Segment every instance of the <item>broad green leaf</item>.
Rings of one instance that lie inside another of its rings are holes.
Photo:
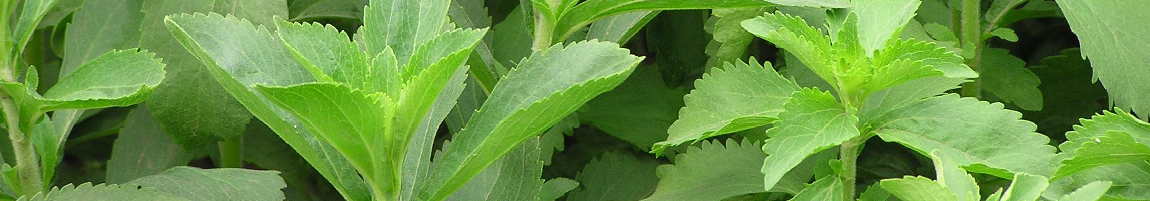
[[[895,200],[891,198],[892,195],[880,186],[882,182],[877,182],[872,185],[867,187],[866,190],[861,193],[858,197],[858,201],[880,201]]]
[[[907,176],[900,179],[884,179],[879,182],[880,186],[892,195],[902,200],[914,200],[957,201],[959,200],[953,193],[940,184],[927,178],[919,176]]]
[[[350,40],[345,32],[340,31],[329,25],[326,26],[318,23],[294,23],[281,20],[276,20],[277,34],[299,63],[308,68],[316,80],[327,82],[336,82],[345,84],[353,88],[365,90],[372,92],[380,92],[379,88],[374,90],[374,85],[370,84],[367,77],[373,72],[369,65],[369,60],[366,54],[359,50],[359,46]]]
[[[1080,188],[1071,193],[1064,196],[1058,199],[1058,201],[1065,201],[1088,200],[1097,200],[1102,197],[1111,186],[1112,182],[1106,181],[1095,181]]]
[[[586,40],[596,40],[612,42],[620,44],[626,44],[630,39],[659,13],[659,11],[639,11],[610,16],[599,20],[591,24],[586,35]]]
[[[906,82],[868,95],[860,107],[860,122],[870,122],[871,119],[892,111],[892,109],[916,102],[921,99],[931,97],[942,94],[949,90],[959,88],[959,84],[964,83],[966,80],[943,77],[931,77]]]
[[[800,201],[838,201],[844,199],[844,189],[842,181],[840,181],[838,177],[832,176],[826,176],[815,181],[793,197],[791,200]]]
[[[691,1],[665,0],[588,0],[580,3],[569,9],[566,9],[556,23],[553,39],[558,40],[564,39],[583,27],[605,17],[616,15],[629,12],[663,10],[707,9],[722,8],[757,7],[772,5],[766,1],[760,0],[713,0]]]
[[[347,160],[328,144],[314,135],[295,117],[264,99],[251,88],[255,83],[270,86],[286,86],[314,81],[306,69],[294,61],[288,50],[269,32],[262,28],[257,28],[247,21],[232,17],[226,17],[216,14],[184,14],[167,17],[166,24],[181,44],[206,65],[210,75],[257,117],[265,123],[306,160],[348,200],[368,200],[369,196],[366,185]]]
[[[778,12],[774,13],[768,13],[762,16],[747,20],[742,22],[742,27],[752,34],[759,37],[767,40],[780,48],[785,49],[824,80],[830,83],[837,83],[835,67],[832,67],[832,61],[828,58],[831,47],[830,39],[821,31],[810,26],[803,19],[786,14]]]
[[[125,184],[139,186],[146,188],[153,188],[159,191],[170,193],[175,196],[190,200],[281,200],[285,198],[281,190],[286,186],[277,171],[265,171],[230,168],[208,169],[203,169],[192,167],[181,166],[172,168],[155,175],[138,178]]]
[[[328,83],[309,83],[285,87],[272,87],[257,85],[255,89],[269,101],[289,112],[299,120],[312,133],[319,136],[334,147],[344,157],[364,176],[367,183],[373,183],[384,191],[399,183],[399,175],[395,175],[395,165],[402,161],[392,157],[397,155],[386,148],[395,144],[395,136],[386,134],[385,129],[393,124],[387,119],[395,113],[390,109],[394,104],[390,97],[377,93],[371,93],[350,88],[345,85]]]
[[[536,53],[521,62],[518,67],[499,82],[481,109],[473,115],[466,128],[453,136],[454,145],[446,150],[443,160],[435,165],[427,186],[421,190],[420,199],[441,200],[499,157],[510,150],[515,145],[543,131],[596,95],[603,93],[618,85],[630,74],[641,59],[611,43],[590,41],[575,43],[565,46],[558,45]]]
[[[114,49],[127,49],[136,47],[140,36],[140,28],[144,13],[140,11],[144,1],[134,0],[114,0],[110,1],[83,1],[83,7],[76,12],[71,23],[67,28],[65,37],[63,63],[60,70],[60,76],[66,76],[84,63]]]
[[[1023,112],[1025,118],[1033,121],[1038,125],[1040,133],[1065,133],[1073,130],[1073,126],[1079,124],[1079,119],[1089,118],[1095,114],[1103,112],[1109,106],[1105,98],[1107,93],[1102,84],[1093,81],[1093,72],[1088,61],[1082,59],[1078,48],[1062,50],[1061,54],[1043,58],[1040,65],[1028,68],[1043,82],[1038,86],[1043,96],[1043,111]]]
[[[26,0],[22,2],[23,6],[19,16],[16,20],[11,20],[10,17],[15,16],[13,10],[2,12],[13,16],[3,16],[7,23],[15,22],[14,26],[10,27],[4,26],[11,29],[4,32],[11,34],[2,37],[12,37],[5,39],[4,45],[11,45],[11,49],[2,51],[9,51],[10,58],[0,58],[8,61],[13,62],[20,58],[28,42],[32,37],[34,31],[49,9],[55,4],[57,0]],[[11,5],[2,5],[2,7],[15,9],[17,2],[12,2]],[[18,74],[20,69],[17,68],[15,73]]]
[[[1137,163],[1128,163],[1103,166],[1088,169],[1054,180],[1050,181],[1050,186],[1042,195],[1045,199],[1053,200],[1062,197],[1071,193],[1077,189],[1087,185],[1092,182],[1097,181],[1109,181],[1113,183],[1110,189],[1106,191],[1106,195],[1111,197],[1118,196],[1130,199],[1143,200],[1150,199],[1150,192],[1145,190],[1150,184],[1150,163],[1139,162]]]
[[[480,85],[475,87],[470,87],[464,91],[471,90],[470,88],[481,89],[483,93],[489,92],[494,86],[497,81],[507,70],[504,66],[495,60],[492,48],[493,36],[489,35],[485,35],[484,39],[476,46],[473,53],[468,61],[468,65],[472,65],[469,71],[473,79],[470,85]],[[448,15],[458,28],[473,29],[479,29],[492,27],[492,19],[488,15],[488,10],[485,6],[485,0],[452,0],[448,11]]]
[[[722,67],[722,63],[727,62],[736,62],[743,57],[747,49],[751,42],[755,37],[741,27],[741,22],[762,15],[769,7],[759,7],[756,8],[713,9],[705,25],[705,30],[712,35],[711,39],[708,43],[705,52],[709,57],[705,67]]]
[[[420,1],[398,0],[375,0],[370,2],[364,11],[363,26],[359,31],[364,36],[363,41],[368,55],[374,55],[389,47],[394,50],[399,65],[404,66],[420,44],[423,44],[447,29],[448,20],[447,15],[449,0],[430,0]]]
[[[794,93],[790,99],[783,107],[785,111],[779,114],[779,120],[774,123],[772,128],[768,130],[766,134],[769,138],[764,142],[763,151],[768,155],[763,164],[762,171],[765,175],[764,182],[765,189],[771,189],[783,178],[784,174],[795,167],[807,157],[820,151],[833,147],[859,135],[858,124],[858,118],[853,115],[854,111],[847,111],[848,108],[840,104],[831,94],[814,89],[804,89]]]
[[[963,63],[963,58],[944,48],[932,43],[910,40],[893,39],[890,44],[875,53],[873,61],[874,65],[879,66],[901,61],[921,61],[923,65],[930,66],[937,70],[942,72],[946,77],[960,79],[976,78],[980,75],[975,72]]]
[[[1150,80],[1150,68],[1141,67],[1150,62],[1150,57],[1142,47],[1150,46],[1150,41],[1144,33],[1150,32],[1150,24],[1144,23],[1150,20],[1150,13],[1139,12],[1150,8],[1150,4],[1130,1],[1098,1],[1070,0],[1068,1],[1059,1],[1057,5],[1061,8],[1071,28],[1080,39],[1083,56],[1091,62],[1097,80],[1101,82],[1106,88],[1111,102],[1120,108],[1129,109],[1135,113],[1143,114],[1142,119],[1147,119],[1150,108],[1150,93],[1146,93],[1150,86],[1145,84],[1143,80]]]
[[[750,141],[739,142],[728,139],[725,145],[718,142],[705,141],[698,147],[690,147],[685,153],[675,156],[675,164],[658,166],[659,184],[652,195],[644,200],[672,200],[697,201],[720,200],[739,195],[766,192],[766,189],[762,186],[763,176],[758,170],[762,161],[766,156],[761,149],[760,143],[754,143]],[[804,181],[799,185],[804,185],[806,181]]]
[[[940,149],[939,155],[951,160],[968,171],[989,174],[1003,178],[1010,178],[1015,173],[1023,172],[1040,175],[1048,175],[1053,168],[1054,147],[1047,145],[1049,139],[1042,135],[1034,132],[1035,127],[1033,123],[1019,119],[1020,113],[1003,109],[1002,104],[982,102],[972,98],[960,98],[956,95],[946,95],[921,100],[893,109],[866,122],[883,140],[904,145],[924,155],[930,150]]]
[[[939,155],[939,150],[935,150],[930,153],[932,158],[936,174],[937,182],[954,194],[958,200],[967,201],[978,201],[980,197],[979,191],[979,187],[974,178],[965,171],[948,159]]]
[[[159,173],[169,168],[186,164],[191,161],[192,155],[186,152],[182,147],[175,143],[171,136],[165,133],[157,121],[143,104],[130,111],[112,148],[111,158],[107,162],[106,183],[119,184],[141,177]]]
[[[546,181],[542,187],[536,200],[543,201],[552,201],[557,199],[563,196],[568,192],[578,187],[579,183],[573,180],[565,178],[557,178]]]
[[[63,155],[61,148],[61,144],[56,143],[62,140],[55,134],[59,133],[54,130],[53,122],[50,118],[44,117],[40,122],[33,126],[31,133],[28,133],[30,142],[34,148],[40,164],[41,180],[42,187],[50,187],[58,163]]]
[[[667,131],[678,116],[679,109],[684,106],[683,96],[687,94],[687,89],[680,87],[669,87],[665,85],[655,66],[643,66],[637,68],[628,79],[614,89],[604,93],[588,102],[579,113],[579,118],[588,124],[610,135],[631,143],[643,150],[651,149],[652,145],[667,138]]]
[[[242,147],[243,151],[243,160],[247,163],[255,166],[255,169],[279,171],[281,176],[288,187],[284,189],[285,196],[290,200],[299,195],[308,195],[310,187],[315,187],[317,183],[325,183],[323,178],[315,174],[315,170],[304,159],[269,128],[264,124],[258,120],[253,120],[245,130]],[[325,193],[318,196],[326,199],[339,199],[338,193]],[[325,186],[324,189],[330,189]]]
[[[982,53],[980,66],[982,67],[979,80],[981,88],[997,97],[1002,99],[1006,102],[1011,102],[1023,109],[1034,111],[1042,110],[1043,106],[1042,94],[1038,87],[1040,84],[1040,79],[1035,74],[1025,67],[1025,62],[1021,59],[1010,55],[1008,51],[1004,49],[992,48],[987,48]]]
[[[144,17],[140,30],[140,48],[156,52],[168,64],[166,68],[168,73],[165,80],[156,90],[155,94],[147,100],[150,110],[168,134],[172,135],[176,142],[191,152],[205,155],[219,140],[238,140],[252,117],[250,113],[214,79],[204,64],[182,46],[165,25],[165,16],[183,13],[205,13],[214,12],[246,19],[257,25],[274,28],[273,16],[288,16],[286,2],[282,0],[178,0],[164,1],[146,0],[143,5]],[[289,56],[286,61],[291,61]]]
[[[686,106],[679,110],[679,118],[669,127],[667,140],[655,144],[652,152],[659,154],[669,146],[673,146],[687,142],[696,142],[700,140],[724,134],[731,133],[764,125],[778,118],[778,114],[783,111],[783,105],[799,87],[779,74],[767,63],[763,65],[752,59],[749,65],[743,62],[729,63],[722,69],[713,69],[711,73],[705,74],[702,79],[696,81],[695,89],[683,98]]]
[[[1055,179],[1072,174],[1076,172],[1091,168],[1122,163],[1142,162],[1150,160],[1150,147],[1144,144],[1138,142],[1128,133],[1121,131],[1107,131],[1105,136],[1095,137],[1093,141],[1084,143],[1080,147],[1073,151],[1073,157],[1062,161],[1062,166],[1058,167],[1053,176]]]
[[[319,19],[343,18],[348,19],[358,19],[363,16],[363,10],[369,1],[366,0],[296,0],[290,2],[289,7],[291,21],[307,21]]]
[[[1026,1],[1027,0],[994,0],[991,4],[988,10],[985,12],[981,18],[985,21],[982,22],[982,28],[979,29],[985,32],[991,32],[995,29],[999,27],[1004,27],[1010,24],[1001,24],[999,23],[1003,18],[1005,16],[1014,9]]]
[[[545,182],[540,177],[542,173],[543,164],[539,159],[540,149],[538,139],[533,139],[524,142],[515,149],[503,156],[496,162],[486,168],[479,174],[458,190],[453,193],[447,200],[469,201],[502,200],[534,200]]]
[[[1037,200],[1045,189],[1049,186],[1049,182],[1046,177],[1042,176],[1025,173],[1020,173],[1015,175],[1009,188],[1002,196],[1002,201],[1030,201]]]
[[[1131,114],[1119,109],[1114,111],[1105,111],[1088,119],[1080,119],[1080,125],[1074,126],[1074,130],[1065,134],[1067,141],[1059,145],[1059,149],[1066,153],[1072,154],[1086,143],[1093,142],[1097,143],[1096,139],[1108,136],[1107,132],[1114,131],[1124,132],[1134,139],[1138,143],[1150,145],[1150,123],[1138,119]]]
[[[920,0],[855,0],[850,3],[854,6],[847,9],[856,14],[860,20],[858,26],[859,39],[865,51],[866,55],[871,55],[876,50],[883,49],[891,38],[897,37],[906,23],[912,19],[921,2]]]
[[[656,175],[656,169],[660,162],[646,156],[640,157],[630,153],[610,151],[603,154],[586,165],[574,179],[580,183],[581,187],[570,192],[567,196],[568,201],[627,200],[639,200],[652,194],[655,190],[659,179]]]
[[[124,50],[106,53],[80,66],[72,73],[59,79],[57,83],[43,95],[44,101],[43,110],[97,108],[117,106],[125,106],[141,102],[151,93],[151,89],[155,87],[164,79],[164,64],[158,59],[153,58],[154,54],[144,51]]]
[[[403,75],[413,72],[411,77],[402,84],[400,92],[395,95],[395,125],[389,128],[394,135],[398,135],[395,143],[404,143],[408,142],[430,108],[453,75],[467,70],[460,68],[486,32],[486,29],[457,29],[442,34],[423,44],[416,51],[404,69]],[[406,151],[406,144],[401,144],[394,147],[393,153]]]
[[[531,31],[532,29],[529,23],[534,18],[526,15],[523,9],[530,9],[530,7],[519,6],[508,15],[502,22],[495,25],[491,28],[492,44],[492,53],[496,62],[500,63],[504,66],[516,66],[524,58],[530,55],[532,50],[533,37]]]
[[[61,200],[79,200],[102,201],[183,201],[188,199],[175,196],[169,193],[150,188],[140,188],[139,186],[131,185],[99,184],[94,186],[90,183],[84,183],[77,186],[69,184],[59,187],[53,187],[51,190],[38,193],[31,197],[25,196],[17,200],[22,201],[38,201]]]

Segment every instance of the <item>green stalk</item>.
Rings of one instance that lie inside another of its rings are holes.
[[[8,129],[9,137],[12,144],[14,156],[15,154],[17,172],[20,184],[20,195],[31,195],[40,192],[43,187],[38,159],[35,151],[31,144],[31,141],[27,140],[25,131],[21,129],[20,116],[20,111],[8,91],[0,90],[5,93],[0,94],[0,106],[3,110]],[[0,53],[0,76],[5,82],[16,83],[16,65],[12,59],[20,53],[10,52],[14,45],[9,33],[10,25],[8,20],[18,1],[14,0],[0,0],[0,5],[4,6],[0,11],[0,15],[4,20],[0,21],[0,37],[2,41]]]
[[[973,57],[966,59],[965,63],[976,72],[981,73],[980,67],[981,47],[981,20],[980,18],[981,12],[980,0],[962,0],[960,12],[961,19],[960,38],[963,49],[973,48],[974,52]],[[981,98],[980,78],[974,81],[963,85],[961,93],[963,96]]]
[[[554,22],[552,22],[537,9],[534,13],[534,30],[533,37],[534,39],[532,49],[536,51],[541,51],[547,49],[551,44],[553,39],[552,38],[554,30]]]
[[[855,185],[857,174],[857,158],[859,157],[861,148],[866,139],[865,137],[861,136],[847,141],[840,145],[840,158],[843,168],[843,172],[840,179],[843,183],[844,191],[844,200],[849,201],[855,200]]]
[[[219,143],[220,159],[220,167],[225,168],[242,168],[243,162],[242,156],[243,152],[242,145],[242,138],[240,139],[220,141]]]

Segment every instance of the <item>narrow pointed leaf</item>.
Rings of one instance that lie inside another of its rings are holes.
[[[454,144],[445,151],[444,157],[434,168],[428,184],[420,193],[420,199],[441,200],[517,144],[542,132],[593,97],[618,85],[629,75],[640,60],[615,44],[591,41],[576,43],[566,46],[555,46],[534,54],[521,62],[517,68],[499,82],[481,109],[473,115],[467,126],[453,137]]]
[[[554,34],[554,39],[558,40],[565,38],[581,28],[595,21],[606,17],[629,12],[660,10],[710,9],[719,8],[759,7],[773,5],[763,0],[712,0],[690,1],[668,0],[588,0],[580,3],[565,11],[560,19],[556,22]]]
[[[939,155],[937,150],[933,150],[931,154],[936,173],[937,182],[945,187],[957,196],[957,200],[964,201],[978,201],[980,197],[979,187],[974,178],[965,171],[948,159]]]
[[[829,176],[818,179],[793,197],[791,200],[798,201],[835,201],[844,200],[843,183],[837,176]]]
[[[265,171],[230,168],[208,169],[203,169],[192,167],[181,166],[169,169],[159,174],[140,178],[126,183],[126,185],[134,185],[169,193],[175,196],[190,200],[282,200],[286,198],[281,190],[287,186],[277,171]]]
[[[526,141],[491,165],[448,198],[449,201],[477,201],[534,200],[544,183],[541,177],[543,165],[539,159],[540,149],[538,140],[533,139]]]
[[[13,21],[8,17],[15,16],[13,11],[3,12],[12,16],[3,16],[7,23],[15,22],[15,26],[9,27],[13,30],[6,30],[5,34],[10,32],[10,36],[0,36],[1,37],[12,37],[5,40],[5,45],[11,45],[11,49],[2,51],[9,51],[12,58],[0,58],[12,61],[21,56],[27,43],[32,37],[33,33],[42,19],[49,10],[58,0],[27,0],[22,3],[23,7],[17,20]],[[3,7],[16,6],[15,2],[11,5],[3,5]]]
[[[1007,191],[1003,194],[1002,201],[1030,201],[1037,200],[1043,192],[1049,186],[1049,182],[1046,177],[1042,176],[1025,173],[1020,173],[1015,175],[1010,186]]]
[[[958,201],[957,197],[950,191],[940,184],[927,178],[919,176],[915,177],[908,176],[900,179],[885,179],[879,182],[880,186],[892,195],[902,200],[924,200],[947,201]]]
[[[1097,200],[1102,197],[1111,186],[1112,182],[1106,181],[1095,181],[1080,188],[1071,193],[1064,196],[1058,199],[1058,201],[1065,201],[1088,200]]]
[[[872,55],[875,50],[882,49],[891,38],[897,37],[902,28],[913,17],[921,2],[920,0],[857,0],[850,2],[854,7],[848,8],[851,12],[856,13],[859,19],[866,19],[859,22],[859,38],[866,55]]]
[[[1073,152],[1073,157],[1069,159],[1062,161],[1062,165],[1055,172],[1053,178],[1057,178],[1069,175],[1079,171],[1095,167],[1124,163],[1138,162],[1142,162],[1150,160],[1150,147],[1144,144],[1139,143],[1129,134],[1122,131],[1107,131],[1105,136],[1094,138],[1094,141],[1085,143]]]
[[[724,134],[731,133],[764,125],[778,118],[778,114],[783,111],[783,105],[799,87],[792,82],[781,76],[768,65],[759,65],[757,61],[751,60],[750,65],[740,62],[729,64],[723,69],[713,69],[711,73],[704,75],[702,79],[696,82],[696,88],[684,97],[685,106],[679,110],[679,118],[669,127],[667,140],[655,144],[652,152],[661,153],[667,146],[673,146],[687,142],[693,142]]]
[[[773,127],[767,131],[768,139],[764,142],[763,150],[768,156],[766,157],[761,171],[765,174],[764,183],[766,189],[771,189],[782,179],[785,174],[798,165],[807,157],[818,152],[833,147],[861,134],[857,128],[858,118],[849,111],[834,98],[831,94],[813,89],[804,89],[794,93],[790,100],[784,105],[785,111],[779,114],[779,121],[775,122]]]
[[[308,68],[317,80],[339,82],[358,89],[366,89],[369,84],[367,77],[371,72],[366,54],[359,50],[359,46],[350,40],[346,34],[329,25],[324,25],[317,23],[294,23],[281,20],[276,20],[277,34],[299,63]]]
[[[16,200],[23,201],[40,201],[63,200],[79,200],[102,201],[185,201],[190,199],[181,198],[166,192],[159,191],[155,189],[147,188],[142,189],[134,185],[126,185],[104,184],[93,185],[90,183],[84,183],[77,186],[72,184],[68,184],[60,187],[54,187],[50,190],[38,193],[33,196],[27,196],[21,197]]]
[[[821,31],[810,26],[803,19],[778,12],[775,13],[768,13],[762,16],[747,20],[742,22],[742,27],[752,34],[764,39],[789,52],[796,56],[802,63],[826,81],[832,83],[836,82],[835,72],[828,57],[831,51],[830,39]]]
[[[404,66],[418,46],[430,40],[441,32],[445,30],[448,19],[447,15],[449,0],[432,0],[420,1],[398,0],[375,0],[370,2],[364,12],[364,25],[361,30],[368,55],[375,55],[389,47],[393,49],[400,65]]]

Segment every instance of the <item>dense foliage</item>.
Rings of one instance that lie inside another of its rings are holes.
[[[1141,1],[1039,0],[0,0],[0,107],[7,137],[0,139],[0,200],[691,200],[995,200],[1150,200],[1150,56],[1139,48],[1150,46],[1150,3]]]

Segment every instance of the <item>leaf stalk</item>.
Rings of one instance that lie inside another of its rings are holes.
[[[981,74],[980,66],[980,62],[982,42],[981,37],[982,35],[980,14],[981,16],[981,9],[980,0],[962,0],[960,12],[960,23],[961,27],[959,29],[961,44],[964,50],[968,49],[972,50],[973,54],[964,62],[974,71]],[[981,98],[981,94],[980,77],[972,82],[966,83],[962,86],[961,95],[971,97]]]

